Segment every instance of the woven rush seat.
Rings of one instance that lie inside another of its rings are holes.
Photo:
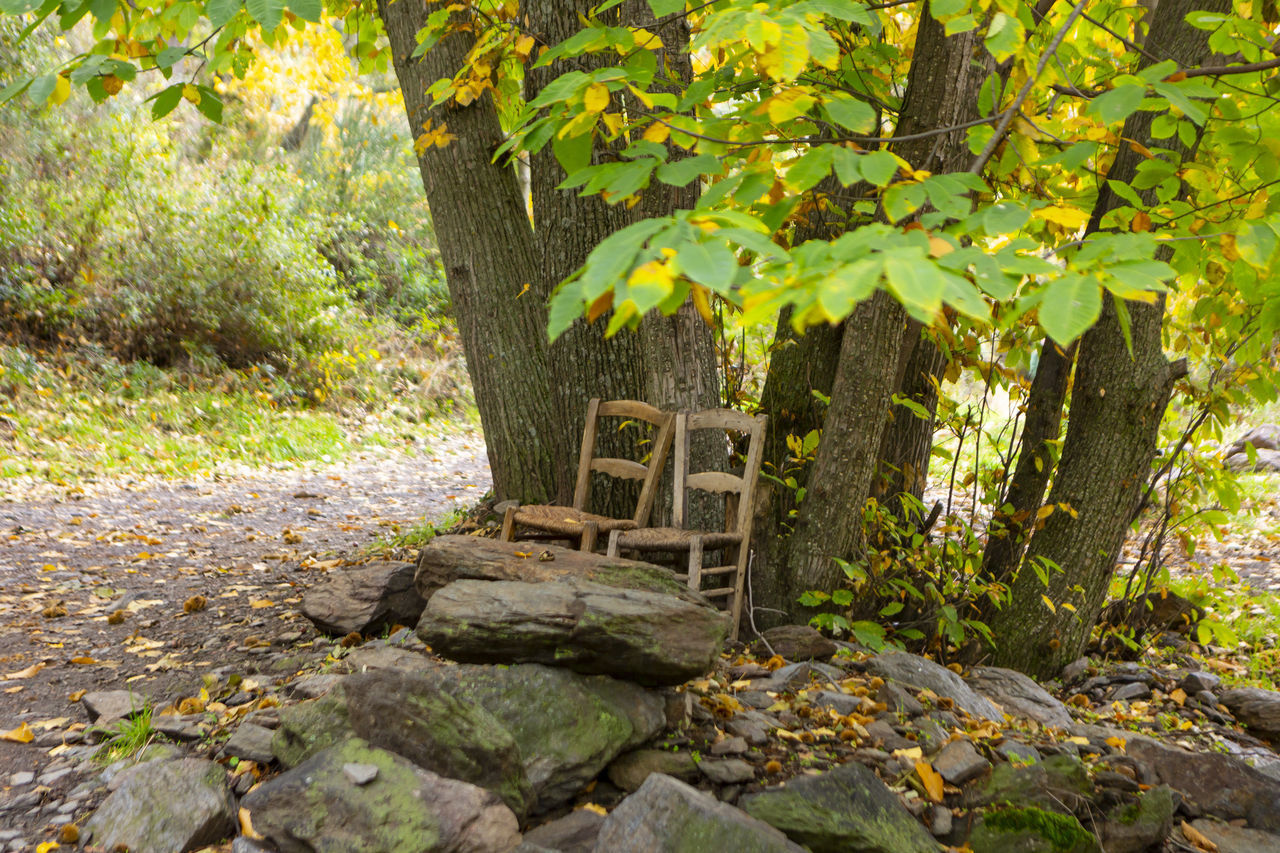
[[[618,547],[640,551],[685,551],[691,549],[694,537],[701,537],[703,549],[712,550],[738,544],[743,540],[741,534],[734,532],[709,532],[669,527],[633,529],[618,536]]]
[[[514,514],[514,519],[516,523],[555,533],[576,536],[582,536],[584,524],[594,522],[600,532],[610,532],[614,530],[632,531],[638,526],[633,519],[617,519],[572,508],[549,505],[530,505],[517,508]]]

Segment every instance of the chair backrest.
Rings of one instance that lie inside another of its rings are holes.
[[[673,500],[672,524],[683,529],[685,525],[687,490],[693,489],[726,495],[725,523],[726,532],[745,531],[749,526],[753,498],[761,462],[767,417],[763,415],[751,416],[732,409],[715,409],[691,413],[681,413],[676,416],[675,454],[675,492]],[[715,429],[726,433],[735,432],[749,437],[744,467],[741,476],[719,471],[694,472],[690,470],[690,433],[704,429]]]
[[[608,401],[592,398],[589,403],[581,450],[573,503],[575,509],[586,510],[590,494],[591,472],[598,472],[618,478],[643,481],[633,520],[640,526],[647,524],[656,495],[656,490],[673,440],[675,415],[639,401],[630,400]],[[595,456],[595,448],[600,417],[619,417],[647,422],[657,428],[647,463],[621,458]]]

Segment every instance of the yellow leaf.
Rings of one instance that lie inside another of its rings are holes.
[[[1127,743],[1126,739],[1116,736],[1111,736],[1106,739],[1106,744],[1112,747],[1112,748],[1123,752]]]
[[[51,853],[51,851],[60,849],[61,845],[54,841],[49,841],[39,844],[36,848],[36,853]]]
[[[667,125],[659,122],[654,122],[647,127],[642,137],[647,141],[658,143],[662,143],[669,137],[670,129]]]
[[[251,609],[262,609],[276,606],[274,602],[269,600],[262,599],[260,600],[255,600],[250,602]]]
[[[593,803],[587,803],[575,808],[578,810],[590,811],[599,815],[607,815],[607,809],[600,805]]]
[[[1087,211],[1074,207],[1056,205],[1034,210],[1031,216],[1055,223],[1072,230],[1079,228],[1088,222],[1090,215]]]
[[[943,791],[944,783],[942,778],[929,762],[918,760],[915,764],[915,769],[924,787],[926,794],[933,803],[940,803],[943,799]]]
[[[1053,513],[1056,508],[1054,505],[1050,504],[1041,507],[1037,512],[1037,519],[1044,519]]]
[[[1182,706],[1184,705],[1187,698],[1186,692],[1181,688],[1175,688],[1170,694],[1169,698],[1173,700],[1177,705]]]
[[[714,328],[714,317],[711,310],[709,302],[707,289],[701,285],[694,283],[691,286],[691,294],[693,303],[699,315],[707,326]]]
[[[29,743],[34,739],[34,733],[30,726],[24,721],[20,726],[6,732],[0,733],[0,740],[11,742],[24,744]]]
[[[515,52],[524,57],[528,57],[531,53],[535,45],[535,41],[533,37],[528,35],[523,35],[517,39],[515,46]]]
[[[1198,849],[1207,853],[1216,853],[1219,849],[1216,844],[1189,824],[1184,819],[1181,823],[1180,828],[1184,837]]]
[[[1050,598],[1047,595],[1043,594],[1041,596],[1043,602],[1047,608],[1051,613],[1056,613],[1056,608],[1054,604]]]
[[[906,758],[914,761],[923,758],[923,752],[921,747],[910,747],[912,748],[898,749],[893,751],[893,756],[899,758]]]
[[[5,680],[15,680],[24,679],[32,677],[42,670],[47,664],[40,662],[21,670],[3,675]]]
[[[602,83],[594,83],[586,88],[584,95],[584,106],[587,111],[591,113],[600,113],[610,104],[610,95],[608,87]]]
[[[78,656],[70,659],[70,663],[81,665],[91,665],[98,662],[93,658],[88,656]]]
[[[68,99],[71,90],[69,80],[66,76],[59,75],[55,83],[55,87],[50,96],[51,102],[56,105],[64,102]]]
[[[936,236],[930,235],[928,239],[930,248],[930,256],[936,258],[944,256],[956,250],[955,247],[948,241]]]
[[[201,100],[201,95],[199,91],[194,85],[188,84],[183,86],[182,97],[193,104],[198,106]]]

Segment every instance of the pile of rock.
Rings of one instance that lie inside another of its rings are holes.
[[[924,852],[967,843],[972,851],[1098,851],[1136,853],[1178,842],[1214,841],[1222,853],[1280,849],[1280,760],[1238,732],[1239,754],[1193,751],[1131,731],[1078,722],[1071,710],[1130,701],[1175,690],[1221,715],[1234,711],[1262,737],[1275,737],[1278,695],[1264,691],[1223,691],[1208,673],[1154,674],[1135,668],[1102,676],[1078,665],[1064,675],[1073,709],[1018,672],[986,667],[960,673],[910,654],[856,655],[807,629],[793,627],[766,633],[767,664],[719,658],[727,627],[720,613],[660,568],[630,561],[461,537],[441,537],[426,549],[412,576],[421,616],[388,601],[408,598],[405,568],[389,564],[312,589],[303,606],[316,622],[339,634],[413,622],[418,626],[354,648],[328,671],[288,685],[280,708],[261,707],[243,719],[221,754],[241,760],[232,780],[220,764],[170,753],[111,776],[111,793],[84,828],[95,845],[138,852],[188,850],[236,834],[233,851],[601,851],[707,850]],[[363,585],[375,575],[386,579],[378,596]],[[340,586],[365,605],[341,601]],[[257,778],[273,762],[282,772]]]

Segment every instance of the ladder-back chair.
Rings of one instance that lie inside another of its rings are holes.
[[[613,531],[633,529],[647,524],[652,510],[657,487],[673,438],[675,416],[642,402],[629,400],[602,402],[598,397],[589,401],[572,506],[539,505],[513,506],[506,509],[500,534],[501,541],[513,541],[519,528],[525,528],[527,538],[569,539],[584,551],[594,550],[599,534]],[[595,456],[595,450],[600,420],[604,417],[616,417],[648,423],[656,428],[647,462],[621,458]],[[593,471],[622,479],[641,480],[641,488],[634,514],[631,518],[616,518],[587,512]]]
[[[672,513],[672,526],[613,531],[610,535],[607,554],[614,557],[622,550],[687,554],[687,584],[711,599],[725,599],[725,606],[732,619],[731,637],[736,640],[743,603],[744,584],[748,560],[752,505],[760,465],[767,418],[763,415],[752,416],[734,410],[718,409],[676,415],[675,444],[675,484]],[[716,471],[690,471],[691,434],[699,430],[717,430],[724,434],[736,433],[748,437],[745,461],[741,475]],[[725,495],[725,530],[718,532],[685,528],[689,489]],[[722,565],[703,568],[703,554],[709,551],[722,551]],[[702,588],[704,579],[710,579],[718,585],[707,589]]]

